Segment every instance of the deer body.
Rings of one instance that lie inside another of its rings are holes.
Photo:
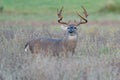
[[[54,55],[60,56],[59,55],[60,52],[65,52],[65,54],[66,56],[69,50],[70,53],[71,51],[73,55],[74,54],[77,43],[77,40],[78,36],[76,32],[74,33],[70,33],[72,34],[67,33],[64,37],[65,38],[60,39],[56,39],[46,38],[41,38],[29,41],[25,46],[25,51],[27,51],[28,47],[32,53],[40,53],[41,50],[45,51],[45,53],[51,51],[53,54]]]
[[[40,53],[42,49],[45,53],[48,53],[49,51],[53,53],[53,55],[55,55],[59,56],[60,51],[61,52],[64,52],[67,57],[67,53],[69,52],[72,52],[73,55],[75,53],[75,49],[77,44],[78,35],[77,30],[77,26],[81,25],[79,24],[83,24],[87,23],[87,20],[78,13],[76,14],[84,20],[85,21],[80,21],[78,24],[76,21],[74,25],[72,22],[72,24],[64,22],[62,22],[63,17],[62,17],[61,13],[62,13],[63,6],[60,11],[58,13],[58,15],[57,13],[59,20],[58,18],[58,23],[62,24],[67,25],[67,27],[63,27],[62,25],[62,29],[66,31],[66,33],[64,37],[65,38],[59,39],[43,38],[35,39],[28,42],[25,46],[25,50],[26,52],[29,48],[31,52],[34,53]],[[87,13],[85,9],[83,8],[85,7],[82,7],[84,11],[85,17],[87,17]]]

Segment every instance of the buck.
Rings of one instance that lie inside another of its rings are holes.
[[[87,23],[87,19],[86,19],[88,15],[86,10],[83,6],[82,9],[83,7],[85,17],[81,16],[77,11],[77,15],[82,19],[78,22],[74,21],[74,23],[70,23],[69,21],[67,22],[62,21],[63,17],[62,15],[63,7],[57,12],[57,13],[59,20],[58,18],[58,23],[62,24],[63,25],[66,25],[66,27],[64,26],[64,27],[62,26],[62,29],[66,30],[66,35],[65,33],[64,38],[60,39],[44,38],[35,39],[30,41],[26,44],[24,49],[26,50],[24,51],[28,51],[28,48],[31,52],[32,53],[40,53],[41,49],[42,50],[46,53],[49,51],[53,51],[52,52],[54,56],[59,56],[60,51],[61,52],[64,52],[66,57],[68,54],[68,52],[71,52],[73,56],[74,52],[75,54],[75,49],[77,45],[77,41],[78,37],[77,28],[80,24],[84,24]]]

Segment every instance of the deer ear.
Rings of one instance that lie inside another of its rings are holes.
[[[61,29],[65,31],[67,30],[67,26],[61,25]]]

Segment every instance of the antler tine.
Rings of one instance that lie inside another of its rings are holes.
[[[85,16],[87,19],[88,14],[85,8],[82,6],[82,7],[84,11]]]
[[[77,24],[75,25],[78,26],[81,24],[84,24],[88,22],[87,19],[86,19],[77,12],[76,12],[78,16],[84,20],[83,22],[81,21]],[[82,5],[82,9],[83,7],[85,17],[87,18],[88,15],[86,10]]]
[[[62,17],[61,14],[63,10],[64,7],[62,6],[63,7],[59,10],[61,11],[57,10],[57,14],[60,19]]]
[[[57,13],[59,20],[58,18],[58,23],[68,25],[68,23],[64,22],[62,22],[63,17],[62,17],[61,13],[62,13],[64,7],[62,7],[59,12],[57,9]]]

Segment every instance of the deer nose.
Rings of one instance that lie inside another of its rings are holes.
[[[73,33],[75,31],[73,30],[69,30],[69,33]]]

